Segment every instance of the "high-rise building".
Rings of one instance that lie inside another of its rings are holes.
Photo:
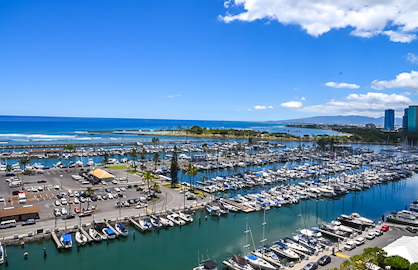
[[[385,110],[384,128],[386,130],[394,130],[394,125],[395,113],[393,109],[389,109]]]
[[[402,128],[404,131],[408,131],[408,108],[404,109],[404,115],[402,121],[403,119],[402,124]]]
[[[417,116],[418,110],[418,106],[409,106],[408,111],[408,131],[412,132],[416,132],[418,124],[417,126],[418,114]]]

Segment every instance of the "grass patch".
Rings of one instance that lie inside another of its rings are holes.
[[[148,201],[148,203],[152,203],[158,200],[160,198],[156,197],[158,198],[152,198],[152,199]]]
[[[191,191],[193,190],[189,189],[189,192],[193,193],[194,195],[198,197],[204,197],[208,196],[208,194],[198,190],[194,190],[194,192]]]
[[[182,185],[178,184],[174,185],[176,186],[174,187],[173,188],[171,184],[165,184],[162,186],[173,189],[177,189],[182,187]]]

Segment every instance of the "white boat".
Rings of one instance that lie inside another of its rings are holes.
[[[145,219],[141,219],[140,221],[139,219],[139,224],[141,225],[141,229],[144,231],[151,230],[152,228],[152,224]]]
[[[4,252],[2,244],[0,242],[0,265],[4,263]]]
[[[254,268],[249,264],[248,264],[247,260],[241,257],[235,255],[227,262],[234,268],[232,269],[247,270],[253,270]]]
[[[81,160],[77,160],[75,164],[76,167],[83,167],[83,162]]]
[[[121,235],[125,237],[128,236],[129,232],[126,226],[121,223],[117,223],[115,227],[116,231],[121,234]]]
[[[293,240],[287,239],[285,237],[285,239],[281,241],[286,244],[288,247],[293,249],[296,250],[306,253],[307,253],[311,252],[305,247],[297,243],[292,241]]]
[[[53,164],[53,167],[57,168],[61,168],[62,164],[62,163],[63,162],[59,161],[55,164]]]
[[[203,261],[202,261],[200,265],[197,267],[193,268],[193,270],[218,270],[216,262],[210,259],[208,259]]]
[[[115,239],[116,237],[116,233],[110,228],[103,228],[102,230],[103,234],[105,234],[108,240],[109,239]]]
[[[257,269],[270,270],[276,270],[276,269],[273,265],[269,263],[265,260],[257,257],[253,255],[250,254],[245,257],[245,258],[250,265]]]
[[[171,221],[175,224],[180,226],[185,225],[186,222],[182,219],[180,218],[178,214],[174,213],[172,214],[167,215],[167,219]]]
[[[189,214],[183,212],[179,212],[179,217],[185,221],[185,222],[189,223],[193,222],[193,217]]]
[[[208,205],[206,207],[207,212],[208,210],[209,215],[216,216],[218,216],[218,218],[221,214],[220,207],[216,206]]]
[[[417,212],[418,212],[418,200],[414,201],[410,204],[410,211]]]
[[[17,170],[21,169],[20,164],[18,161],[17,163],[16,163],[11,166],[12,170]]]
[[[88,240],[87,241],[87,237],[84,234],[79,231],[77,231],[75,235],[75,238],[77,245],[81,246],[86,244]]]
[[[93,160],[93,159],[90,158],[87,163],[86,166],[91,166],[89,167],[94,166],[95,166],[95,164]]]
[[[152,216],[151,215],[150,221],[152,225],[153,226],[159,229],[160,228],[164,225],[161,222],[160,218],[159,218]]]
[[[102,236],[93,228],[90,228],[89,230],[89,234],[91,238],[95,241],[99,241],[98,242],[103,240]]]
[[[69,234],[63,233],[60,238],[60,241],[63,247],[63,248],[67,249],[71,249],[72,247],[72,238],[71,234]]]
[[[166,218],[160,217],[160,223],[165,227],[170,227],[174,226],[174,223],[170,220],[169,220]]]
[[[299,255],[293,251],[288,248],[287,245],[281,242],[276,242],[272,247],[271,245],[271,250],[272,250],[277,254],[286,257],[290,259],[299,259]]]

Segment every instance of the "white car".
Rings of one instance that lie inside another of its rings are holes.
[[[0,197],[0,202],[4,202],[4,197]]]
[[[101,184],[105,185],[109,184],[105,181],[101,181]]]
[[[80,200],[76,197],[73,202],[75,203],[73,204],[79,204],[80,202]]]
[[[60,210],[56,208],[55,210],[54,208],[54,216],[61,216],[61,214]]]
[[[37,190],[38,188],[38,191],[43,191],[43,187],[42,186],[38,186]]]
[[[68,203],[66,198],[61,198],[61,204],[63,205],[67,205],[67,203]]]
[[[375,237],[375,233],[373,232],[369,232],[366,237],[366,239],[371,240],[373,240]]]
[[[357,238],[355,241],[355,242],[357,246],[361,245],[365,243],[365,239],[361,237],[362,238]]]
[[[354,241],[349,241],[344,245],[344,249],[347,250],[351,250],[355,248],[356,246],[356,242]]]
[[[117,187],[113,190],[115,190],[115,192],[121,192],[121,189]]]
[[[57,190],[61,189],[60,188],[59,185],[55,185],[53,188]]]
[[[75,197],[79,197],[79,195],[80,195],[78,191],[75,191],[74,194]]]
[[[118,184],[117,180],[112,180],[113,185],[114,184]]]
[[[110,192],[108,195],[108,199],[114,199],[114,197]]]
[[[119,189],[123,192],[127,191],[126,190],[126,189],[127,188],[123,187]]]
[[[377,237],[382,235],[382,231],[381,230],[377,230],[375,231],[374,232],[375,236]]]
[[[55,200],[54,205],[56,206],[60,206],[61,204],[59,200]]]
[[[67,209],[66,208],[62,208],[61,211],[62,216],[63,215],[67,215],[68,213]]]

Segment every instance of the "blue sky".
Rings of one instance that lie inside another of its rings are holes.
[[[337,0],[330,6],[308,6],[313,0],[298,1],[284,0],[239,0],[231,1],[211,0],[153,1],[103,0],[73,1],[39,0],[34,1],[2,0],[0,5],[0,87],[2,98],[0,114],[9,115],[86,116],[111,117],[228,120],[277,120],[322,115],[358,114],[377,117],[383,115],[384,108],[391,107],[400,112],[406,105],[417,104],[418,78],[418,49],[416,37],[418,7],[411,7],[407,1],[349,1]]]

